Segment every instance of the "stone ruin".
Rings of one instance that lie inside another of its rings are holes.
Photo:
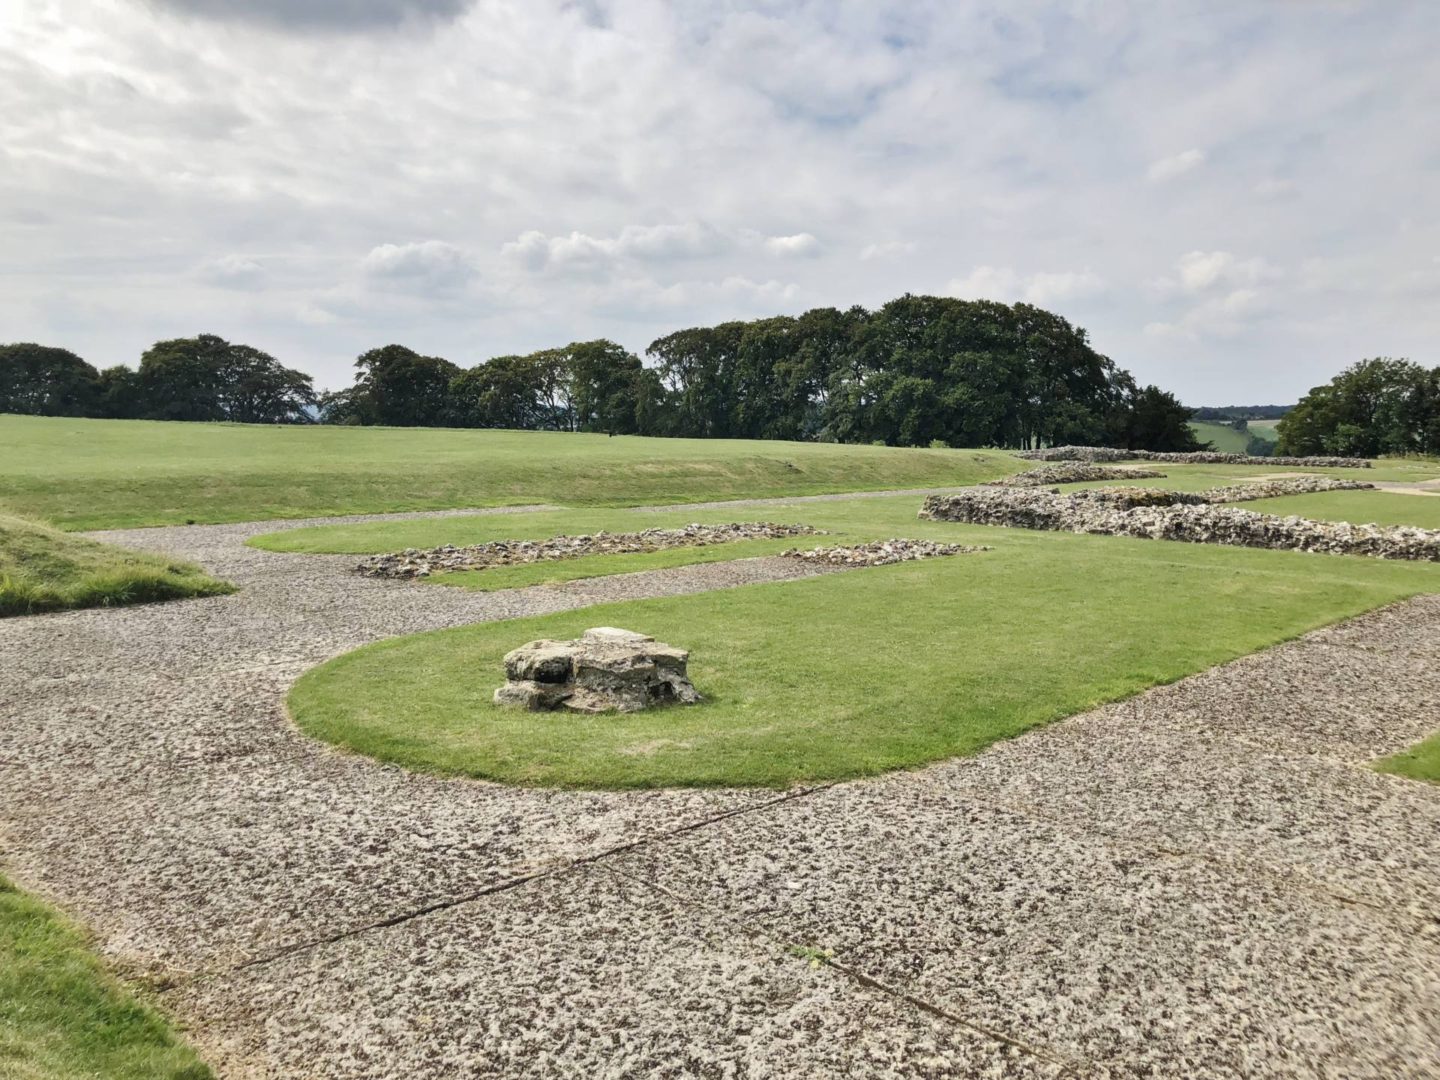
[[[1264,514],[1223,505],[1165,500],[1159,506],[1108,502],[1093,490],[1064,494],[1052,490],[973,487],[954,494],[927,497],[920,517],[951,522],[1322,553],[1366,556],[1387,559],[1440,562],[1440,531],[1404,526],[1357,525]],[[1145,489],[1108,489],[1114,494],[1145,493]]]
[[[676,528],[651,528],[636,532],[601,532],[574,536],[562,535],[540,540],[501,540],[460,547],[449,545],[428,549],[409,549],[399,552],[368,557],[354,568],[364,576],[386,578],[423,578],[437,573],[581,558],[596,555],[645,553],[680,547],[700,547],[748,540],[771,539],[824,534],[808,525],[761,522],[738,522],[721,524],[691,524]]]
[[[1210,451],[1186,452],[1165,452],[1068,445],[1016,452],[1016,456],[1022,459],[1053,462],[1066,461],[1105,463],[1132,460],[1177,464],[1229,464],[1329,468],[1372,468],[1369,460],[1358,458],[1311,456],[1278,456],[1266,457]]]
[[[839,546],[824,546],[811,549],[788,549],[781,556],[816,564],[843,569],[892,565],[903,562],[988,551],[990,547],[898,538]]]
[[[1252,481],[1191,492],[1139,487],[1104,487],[1076,490],[1067,494],[1118,509],[1129,509],[1146,506],[1227,504],[1286,496],[1345,490],[1374,490],[1374,485],[1368,482],[1307,475]]]
[[[578,640],[534,640],[506,654],[504,662],[507,683],[494,692],[495,703],[538,711],[561,710],[584,713],[631,712],[667,704],[694,704],[703,700],[687,676],[688,651],[655,641],[653,637],[610,626],[588,629]]]
[[[1134,479],[1165,478],[1165,473],[1145,469],[1112,467],[1077,461],[1045,465],[1001,479],[985,482],[985,486],[993,486],[1021,488],[1050,486],[1057,484]]]

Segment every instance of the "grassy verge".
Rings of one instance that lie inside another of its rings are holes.
[[[231,592],[233,587],[211,578],[193,564],[145,553],[135,552],[62,533],[37,522],[0,515],[0,617],[62,609],[133,604]]]
[[[427,579],[427,583],[459,587],[477,591],[485,591],[553,584],[611,575],[733,560],[775,554],[793,547],[810,547],[836,542],[835,538],[826,536],[737,542],[699,547],[672,548],[654,552],[592,556],[574,559],[437,574]]]
[[[1317,493],[1309,495],[1289,496],[1240,504],[1241,508],[1279,515],[1296,515],[1318,520],[1415,526],[1430,529],[1440,529],[1440,496],[1402,494],[1360,490]]]
[[[548,502],[570,505],[609,506],[967,484],[1019,471],[1021,462],[1001,452],[915,449],[751,441],[659,439],[537,432],[323,427],[291,427],[22,417],[0,415],[0,459],[7,463],[2,509],[77,529],[197,522],[217,522]]]
[[[107,973],[87,947],[80,932],[39,901],[21,893],[0,876],[0,1075],[17,1080],[202,1080],[212,1073],[154,1011],[134,999]]]
[[[995,545],[993,552],[687,597],[641,601],[391,640],[340,657],[302,677],[290,697],[291,711],[302,728],[318,738],[408,767],[529,784],[565,786],[771,785],[863,775],[972,752],[1020,731],[1228,660],[1327,623],[1421,591],[1440,590],[1440,567],[1147,541],[955,526],[915,520],[916,499],[879,499],[807,505],[802,521],[859,535],[928,536]],[[692,649],[692,676],[708,700],[698,707],[589,718],[510,712],[490,704],[505,652],[532,637],[572,637],[591,625],[620,625]]]
[[[1382,772],[1440,784],[1440,732],[1430,738],[1406,750],[1376,762],[1374,767]]]

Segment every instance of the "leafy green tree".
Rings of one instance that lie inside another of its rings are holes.
[[[132,414],[151,419],[206,421],[225,420],[244,423],[285,423],[308,422],[318,402],[310,376],[279,364],[272,356],[248,345],[233,344],[218,336],[203,334],[193,338],[171,339],[155,343],[143,356],[133,382],[116,371],[106,390],[118,401],[122,397],[133,403]],[[116,404],[117,414],[125,406]]]
[[[1330,383],[1312,389],[1277,425],[1277,452],[1283,454],[1324,454],[1359,456],[1440,452],[1440,368],[1429,370],[1406,359],[1374,358],[1358,362],[1334,377]]]
[[[565,348],[571,384],[570,395],[576,426],[583,431],[600,431],[616,434],[635,433],[638,429],[637,411],[638,385],[643,366],[639,358],[613,341],[601,340],[573,343]]]
[[[138,372],[140,416],[147,419],[197,421],[216,421],[225,419],[221,402],[225,356],[230,347],[228,342],[215,335],[202,334],[192,338],[170,339],[157,342],[142,355]]]
[[[1110,444],[1123,448],[1170,452],[1190,452],[1202,449],[1203,445],[1189,425],[1192,411],[1181,404],[1175,396],[1151,384],[1132,392],[1117,413],[1120,420],[1119,429],[1111,431]]]
[[[319,402],[310,375],[280,365],[271,355],[246,345],[231,345],[221,357],[220,408],[227,420],[243,423],[272,424],[309,422]]]
[[[69,350],[32,343],[0,344],[0,412],[47,416],[90,416],[97,406],[99,394],[99,374],[94,367]]]
[[[451,383],[461,372],[457,366],[443,358],[423,356],[404,346],[392,344],[365,352],[356,361],[357,374],[356,392],[366,400],[358,414],[367,417],[367,422],[395,426],[439,426],[447,422],[449,410],[448,396]]]
[[[453,379],[450,388],[452,417],[460,426],[484,428],[528,429],[538,427],[542,413],[534,367],[525,356],[500,356],[462,372]]]
[[[97,382],[94,415],[105,418],[132,419],[142,416],[143,408],[138,372],[124,365],[117,365],[100,371]]]

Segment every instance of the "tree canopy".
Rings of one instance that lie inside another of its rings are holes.
[[[83,416],[93,414],[99,396],[99,374],[93,366],[66,349],[31,343],[0,344],[0,411],[30,415]]]
[[[1277,424],[1277,452],[1281,454],[1321,454],[1370,457],[1387,454],[1440,454],[1440,367],[1429,369],[1405,359],[1376,358],[1359,361],[1333,378],[1329,383],[1311,389]]]
[[[1162,450],[1195,449],[1188,411],[1170,393],[1144,386],[1091,346],[1087,333],[1061,316],[1034,306],[906,294],[875,310],[818,308],[805,313],[681,329],[649,344],[649,365],[614,341],[592,339],[522,355],[502,355],[467,368],[395,343],[368,350],[355,359],[355,384],[317,399],[310,378],[255,348],[206,334],[157,342],[142,357],[137,371],[118,366],[99,373],[75,355],[34,345],[7,346],[0,360],[0,407],[122,417],[274,423],[319,419],[322,423],[509,428],[671,436],[1026,448],[1070,442]]]

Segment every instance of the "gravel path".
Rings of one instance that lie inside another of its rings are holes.
[[[1359,767],[1426,734],[1440,723],[1440,597],[1420,598],[1008,742],[976,757],[870,781],[795,790],[592,793],[528,790],[420,776],[315,745],[288,727],[280,702],[297,674],[326,657],[395,634],[633,597],[692,592],[813,572],[788,560],[753,559],[489,594],[354,577],[350,557],[287,556],[244,548],[246,536],[306,522],[115,531],[104,539],[193,557],[244,587],[232,597],[0,621],[0,850],[7,872],[86,921],[109,960],[154,982],[222,1077],[788,1076],[1440,1077],[1440,791]]]

